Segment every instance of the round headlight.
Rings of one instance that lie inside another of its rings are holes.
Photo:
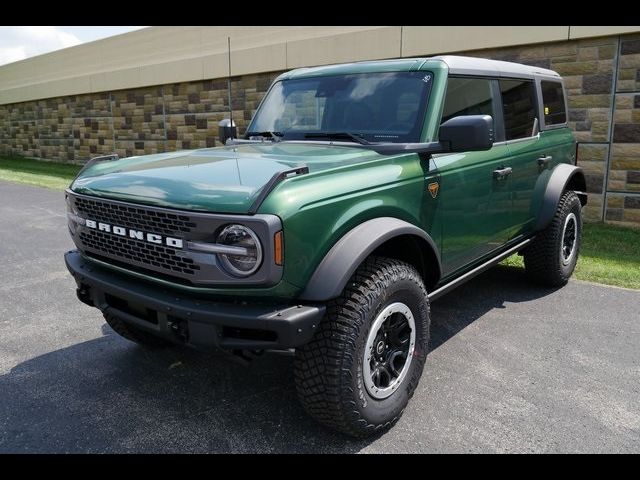
[[[250,229],[241,225],[233,224],[225,227],[218,236],[217,243],[231,247],[237,247],[239,253],[218,253],[218,256],[223,266],[227,272],[235,276],[244,277],[248,276],[255,272],[260,266],[262,259],[262,248],[259,240],[256,234]]]

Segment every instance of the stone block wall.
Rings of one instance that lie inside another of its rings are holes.
[[[21,155],[65,162],[82,163],[94,156],[115,152],[122,156],[128,156],[219,145],[217,137],[217,122],[228,115],[227,79],[209,80],[40,100],[16,104],[0,105],[0,155]],[[579,143],[579,164],[586,170],[589,201],[585,214],[587,220],[640,225],[640,35],[635,34],[455,53],[511,61],[553,69],[564,77],[569,96],[569,123]],[[280,72],[232,77],[232,98],[233,118],[242,134],[272,81]]]
[[[617,222],[640,225],[640,36],[622,37],[620,45],[617,83],[615,91],[615,102],[613,110],[613,127],[607,185],[607,193],[604,217],[607,222]]]
[[[218,122],[229,115],[227,79],[219,79],[109,92],[62,97],[0,106],[0,155],[18,155],[81,164],[95,156],[116,152],[121,156],[141,155],[169,151],[210,147],[217,145]],[[240,131],[244,131],[271,82],[280,72],[232,78],[232,96],[233,118]]]

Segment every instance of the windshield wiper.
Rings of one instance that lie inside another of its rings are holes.
[[[352,133],[348,132],[319,132],[317,133],[309,133],[305,134],[305,138],[325,138],[346,139],[350,139],[360,144],[364,145],[368,145],[371,143],[366,140],[357,134]]]
[[[273,141],[276,142],[280,141],[284,134],[282,132],[274,131],[266,131],[262,132],[249,132],[248,135],[250,138],[255,136],[264,137],[268,137],[272,138]]]

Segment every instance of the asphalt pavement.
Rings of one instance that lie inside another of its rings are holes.
[[[403,417],[391,431],[377,438],[359,442],[331,432],[307,417],[295,398],[291,356],[265,355],[246,367],[222,357],[182,348],[149,351],[121,338],[105,325],[99,312],[80,303],[75,296],[75,284],[64,266],[63,253],[73,247],[67,231],[63,193],[0,181],[0,452],[382,452],[640,452],[640,292],[575,281],[558,290],[530,286],[519,269],[496,267],[432,304],[432,345],[421,382]]]

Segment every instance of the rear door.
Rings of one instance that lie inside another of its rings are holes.
[[[557,156],[553,142],[549,142],[549,136],[539,132],[541,127],[538,97],[538,87],[533,79],[499,79],[506,141],[511,157],[513,171],[511,184],[513,204],[511,216],[512,228],[509,233],[509,239],[532,231],[539,208],[540,190],[545,186]]]
[[[542,197],[552,171],[555,166],[561,163],[574,163],[576,148],[574,136],[568,125],[567,102],[564,88],[561,78],[548,77],[536,79],[536,84],[538,96],[538,108],[541,120],[540,142],[543,150],[543,157],[537,157],[539,168],[539,175],[534,192],[531,207],[532,211],[536,216],[542,204]]]

